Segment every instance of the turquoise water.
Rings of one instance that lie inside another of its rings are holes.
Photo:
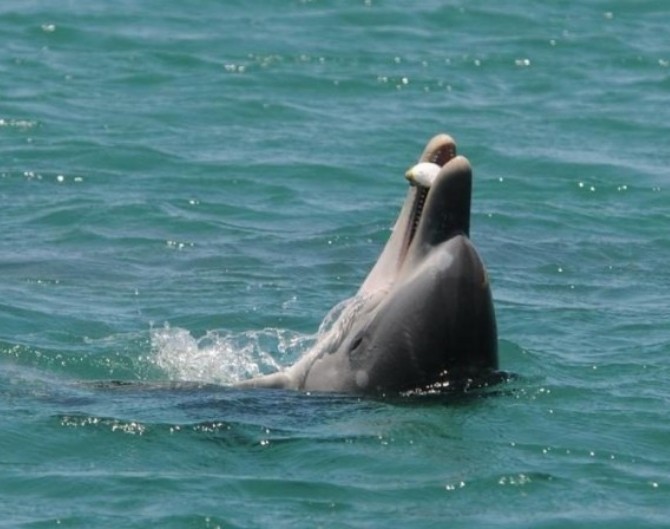
[[[0,6],[0,410],[0,526],[5,527],[494,527],[670,527],[670,326],[668,309],[670,120],[670,9],[664,1],[517,2],[507,7],[490,2],[274,1],[259,3],[196,1],[51,2],[4,0]],[[229,389],[229,383],[290,364],[312,345],[319,323],[333,305],[354,294],[384,244],[406,190],[403,174],[433,133],[451,133],[475,168],[472,237],[489,268],[498,318],[501,366],[518,376],[502,386],[460,398],[370,398]]]

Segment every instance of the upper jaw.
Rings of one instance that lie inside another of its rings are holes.
[[[430,162],[438,165],[443,166],[450,160],[456,156],[456,144],[452,137],[446,134],[439,134],[430,139],[418,161],[420,162]]]

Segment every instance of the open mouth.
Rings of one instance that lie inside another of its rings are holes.
[[[456,156],[456,146],[454,140],[445,134],[433,139],[428,145],[420,158],[419,163],[407,172],[406,177],[414,188],[414,196],[407,229],[401,254],[401,261],[403,261],[416,233],[430,189],[430,185],[441,168]]]

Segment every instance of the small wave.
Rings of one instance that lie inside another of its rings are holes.
[[[313,341],[313,337],[282,329],[269,328],[238,333],[210,331],[200,338],[194,338],[188,330],[165,325],[161,328],[151,330],[151,342],[154,364],[168,375],[171,381],[190,381],[228,385],[250,378],[279,370],[282,366],[269,351],[278,353],[278,357],[298,357]]]
[[[152,363],[164,372],[170,380],[209,383],[229,385],[244,380],[280,370],[284,364],[291,363],[309,350],[316,354],[320,351],[333,347],[350,328],[359,313],[364,301],[363,297],[357,296],[339,303],[327,314],[315,335],[307,335],[283,329],[269,328],[238,333],[210,331],[200,338],[195,338],[188,330],[167,325],[151,330]],[[313,347],[318,341],[318,351]]]

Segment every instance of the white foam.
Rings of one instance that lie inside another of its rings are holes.
[[[293,363],[304,354],[317,355],[336,348],[353,325],[361,310],[370,300],[370,296],[357,295],[338,304],[327,314],[315,335],[307,335],[284,329],[268,328],[239,333],[211,331],[196,339],[188,330],[167,325],[151,329],[152,363],[166,374],[170,380],[222,384],[227,385],[277,371]]]
[[[282,329],[265,329],[235,333],[211,331],[199,338],[194,338],[188,330],[167,325],[151,330],[152,362],[167,375],[170,380],[179,381],[193,381],[206,383],[229,384],[279,370],[282,366],[268,351],[277,352],[280,357],[297,357],[310,345],[313,337],[303,335]]]

